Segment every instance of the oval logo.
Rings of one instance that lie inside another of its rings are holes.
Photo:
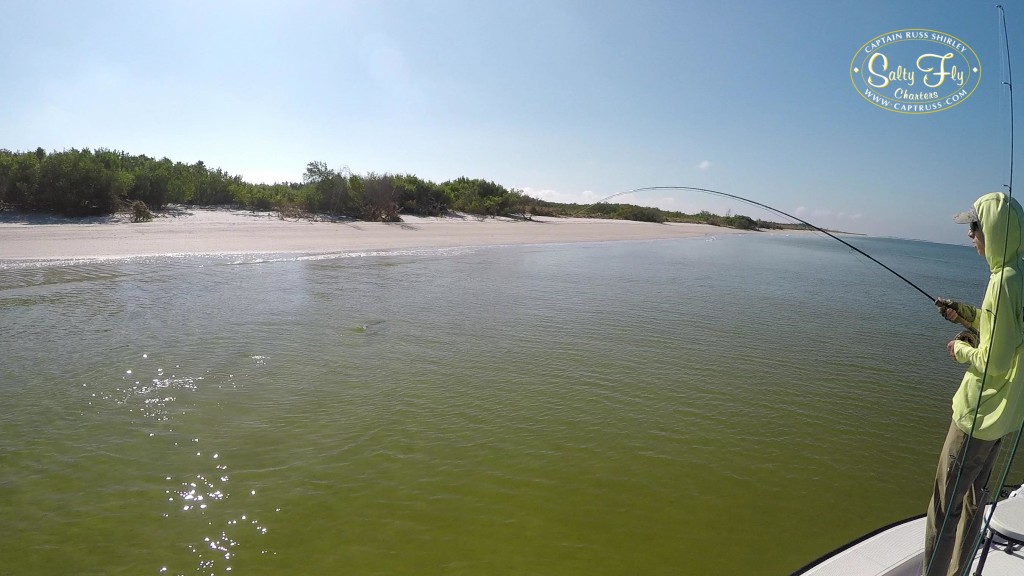
[[[921,29],[906,29],[886,33],[871,39],[858,50],[851,61],[850,75],[853,86],[864,99],[879,108],[905,114],[923,114],[947,110],[965,101],[979,85],[981,77],[981,64],[972,47],[955,37],[935,30]]]

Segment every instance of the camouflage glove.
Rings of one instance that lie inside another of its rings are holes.
[[[951,300],[942,298],[937,298],[935,304],[939,309],[940,314],[945,318],[947,310],[953,310],[962,319],[969,324],[973,323],[976,315],[976,309],[969,305]],[[958,320],[949,320],[957,324]]]
[[[971,329],[967,329],[960,332],[955,336],[955,340],[963,341],[972,347],[976,348],[978,346],[979,338],[978,333]]]

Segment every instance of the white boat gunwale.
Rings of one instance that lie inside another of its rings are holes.
[[[791,574],[791,576],[800,576],[807,573],[820,565],[841,554],[861,544],[866,541],[894,528],[913,522],[918,521],[926,516],[926,513],[921,513],[880,527],[857,538],[810,562]]]

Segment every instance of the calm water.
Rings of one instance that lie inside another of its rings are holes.
[[[945,343],[955,333],[920,293],[828,238],[758,234],[672,241],[478,248],[317,257],[171,257],[40,265],[0,264],[0,574],[424,575],[783,574],[874,527],[923,511],[960,369],[945,356]],[[851,240],[935,295],[979,301],[984,289],[984,264],[971,248],[877,239]]]

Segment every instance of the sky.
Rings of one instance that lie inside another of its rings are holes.
[[[412,174],[438,183],[463,176],[489,180],[549,201],[588,203],[643,186],[679,186],[707,188],[754,200],[828,229],[958,244],[969,244],[964,227],[951,220],[984,192],[1006,191],[1011,177],[1011,111],[1003,39],[996,2],[835,0],[667,1],[542,0],[488,1],[101,1],[0,0],[0,147],[12,150],[106,148],[222,169],[251,182],[299,181],[312,160],[357,172]],[[870,104],[855,86],[851,66],[866,43],[888,32],[912,29],[939,31],[969,45],[981,66],[975,91],[955,106],[927,114],[898,114]],[[616,200],[693,213],[702,210],[786,221],[748,204],[700,193],[660,191],[624,195]],[[1011,61],[1024,79],[1024,3],[1005,2]],[[1022,106],[1014,119],[1019,135],[1024,113]]]

